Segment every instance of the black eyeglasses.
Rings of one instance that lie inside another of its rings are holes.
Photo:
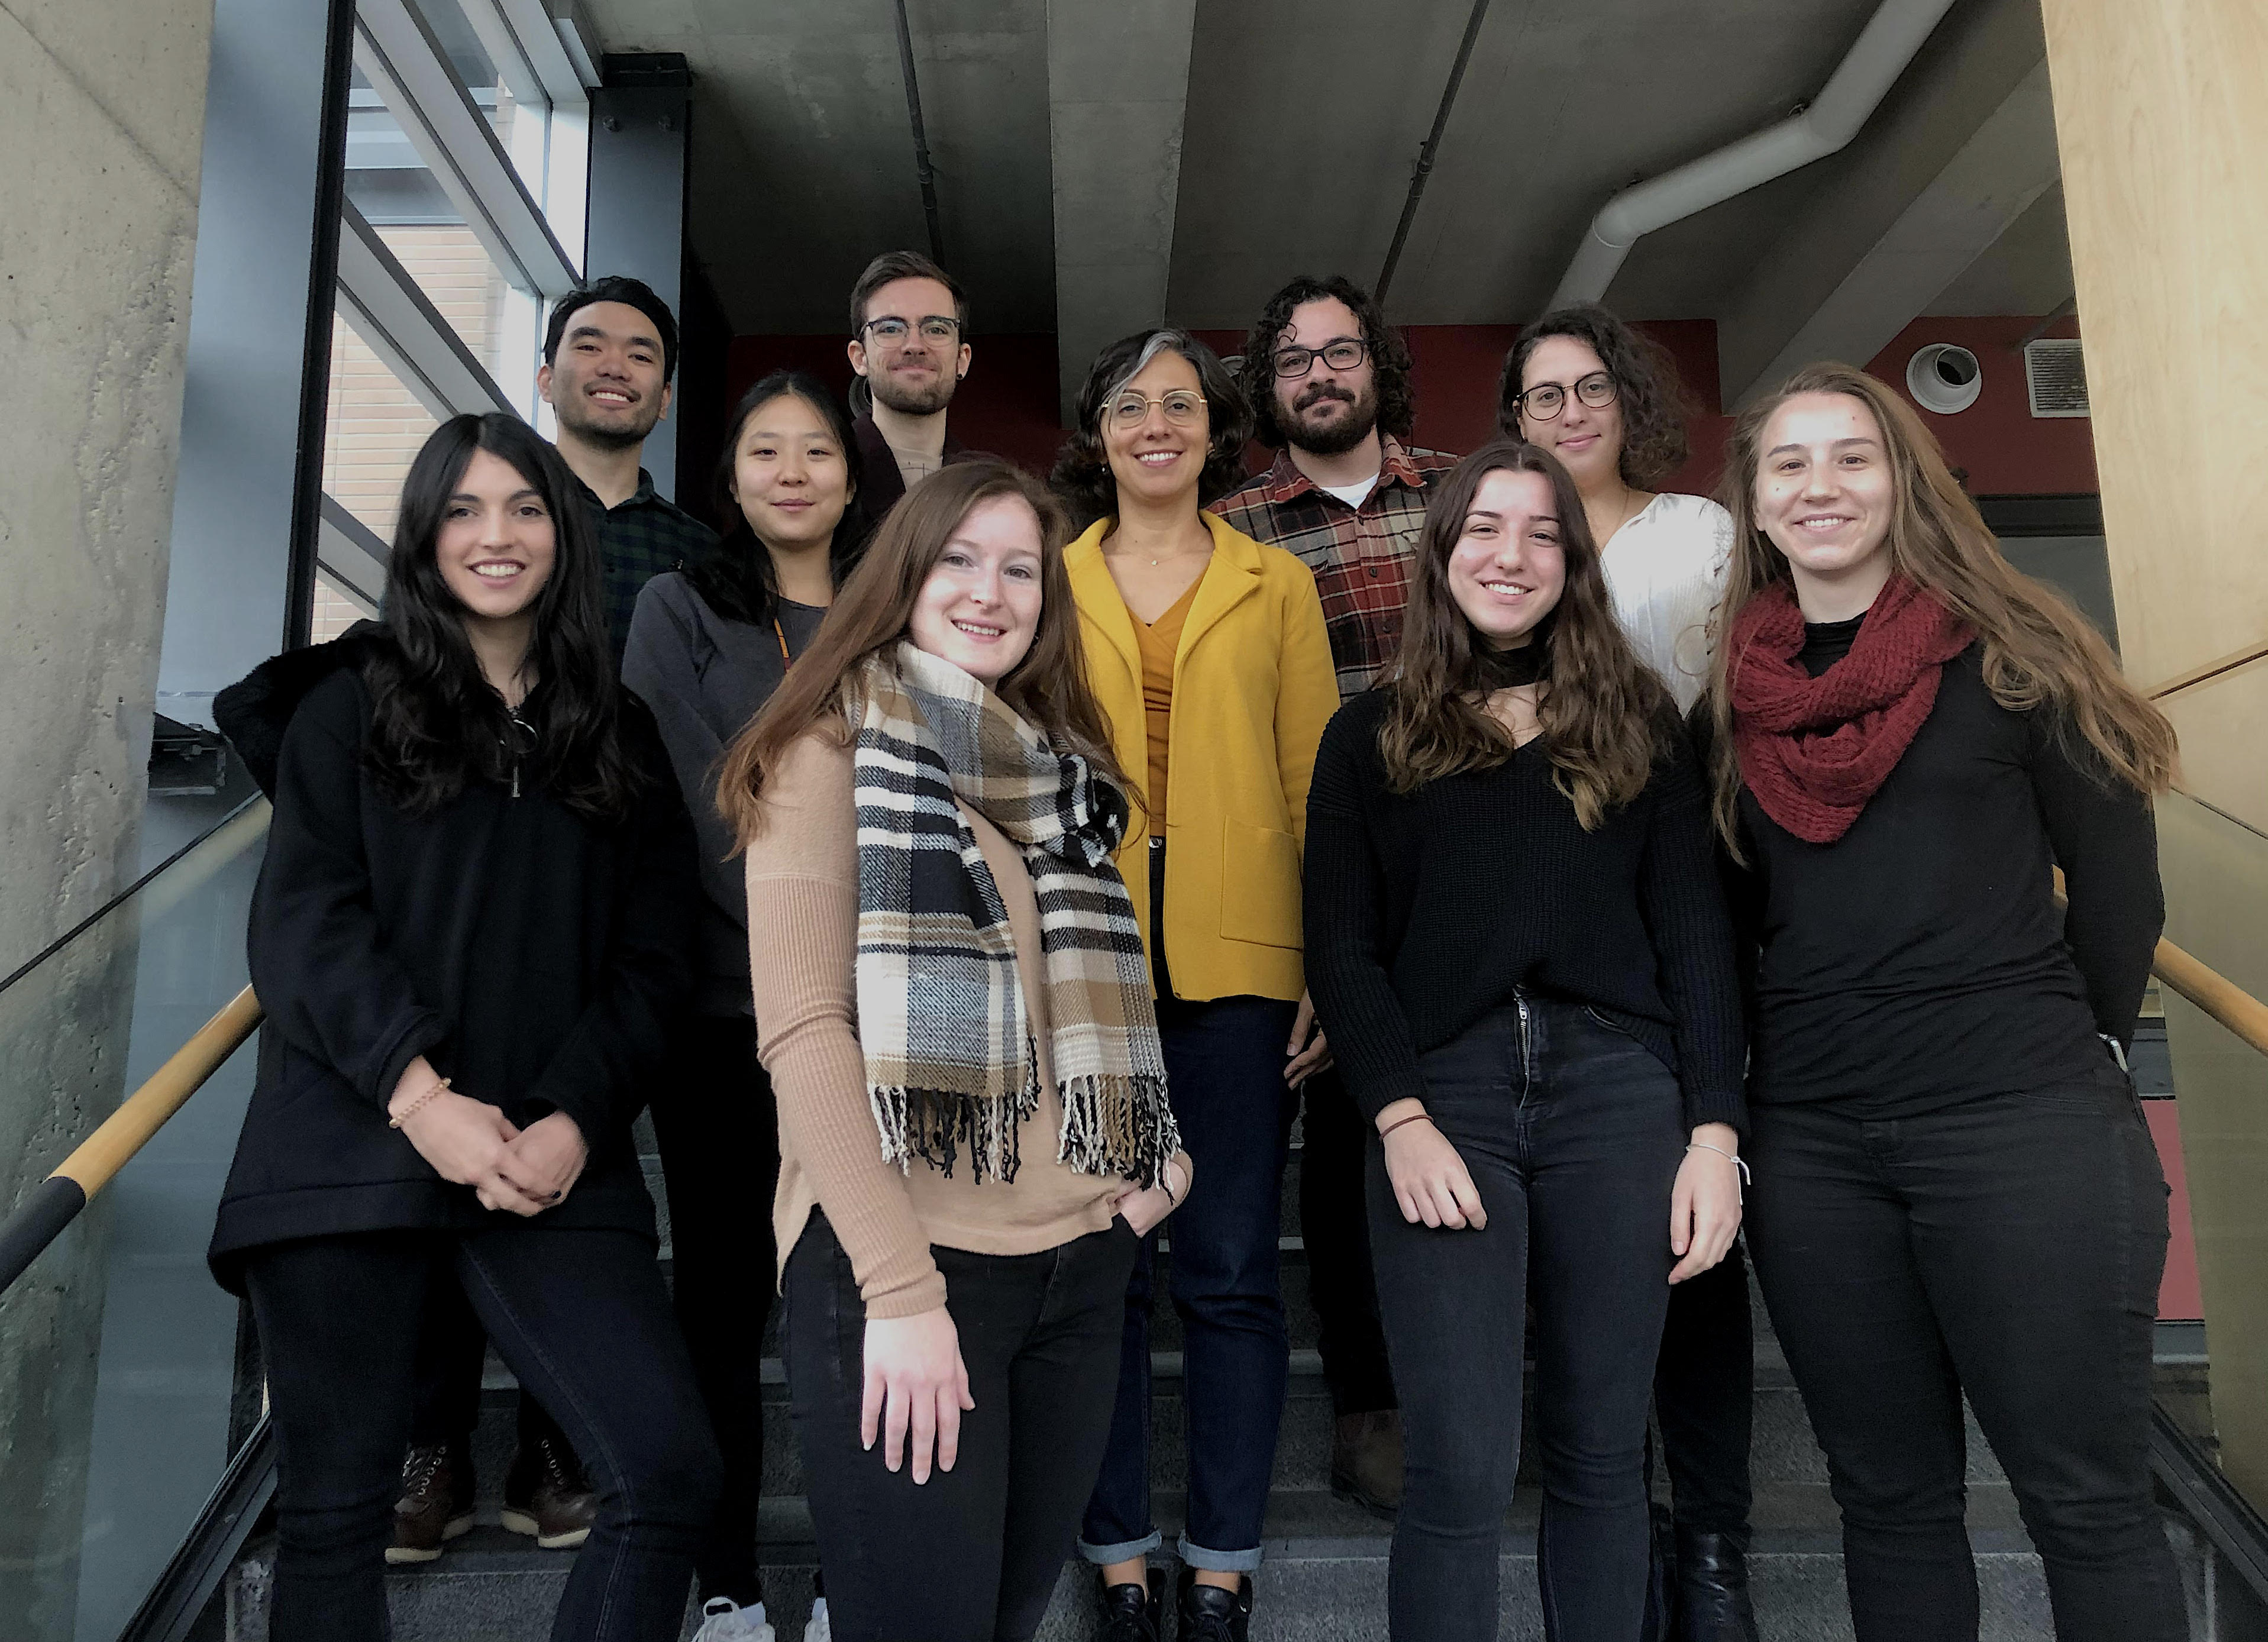
[[[870,335],[874,339],[892,344],[902,342],[913,329],[917,328],[924,340],[939,344],[950,344],[957,339],[961,329],[959,320],[954,317],[931,315],[911,324],[905,319],[895,316],[886,316],[867,320],[860,328],[862,336]]]
[[[1359,339],[1340,338],[1329,342],[1319,350],[1296,346],[1281,349],[1272,355],[1273,373],[1279,379],[1294,379],[1309,374],[1318,357],[1333,370],[1346,371],[1359,365],[1367,356],[1367,345]]]
[[[1545,423],[1557,418],[1564,410],[1568,390],[1561,384],[1545,383],[1535,386],[1515,396],[1513,404],[1531,419]],[[1612,376],[1603,371],[1585,376],[1575,384],[1572,391],[1584,405],[1593,409],[1602,409],[1616,401],[1619,392]]]

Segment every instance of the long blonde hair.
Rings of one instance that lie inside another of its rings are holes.
[[[2177,743],[2170,722],[2125,681],[2104,638],[2062,595],[2010,565],[1972,501],[1955,478],[1933,435],[1902,398],[1878,379],[1845,364],[1822,362],[1805,367],[1741,415],[1730,437],[1719,498],[1733,517],[1734,543],[1718,617],[1711,693],[1713,819],[1727,843],[1738,855],[1736,799],[1742,782],[1733,742],[1730,681],[1741,659],[1733,653],[1732,637],[1747,602],[1774,583],[1792,580],[1787,561],[1762,529],[1756,514],[1755,490],[1765,428],[1776,411],[1797,395],[1832,393],[1857,399],[1873,412],[1895,482],[1889,542],[1893,570],[1938,599],[1983,640],[1983,680],[1999,705],[2019,712],[2050,705],[2060,714],[2062,732],[2080,737],[2111,777],[2146,794],[2165,791],[2176,777]]]

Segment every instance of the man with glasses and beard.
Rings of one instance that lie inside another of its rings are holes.
[[[649,285],[633,277],[608,276],[568,296],[552,312],[537,388],[557,416],[557,448],[580,488],[600,545],[608,620],[615,659],[619,667],[638,592],[652,577],[699,560],[718,541],[714,532],[659,495],[639,460],[643,445],[670,403],[679,334],[670,308]]]
[[[1249,333],[1240,369],[1260,441],[1280,450],[1272,466],[1211,506],[1240,532],[1295,553],[1313,571],[1322,602],[1342,701],[1371,688],[1398,651],[1410,576],[1431,485],[1456,464],[1454,454],[1405,445],[1414,417],[1408,350],[1370,296],[1346,279],[1299,277],[1275,294]],[[1336,1414],[1331,1467],[1333,1491],[1380,1512],[1399,1507],[1403,1449],[1399,1410],[1381,1328],[1365,1211],[1366,1123],[1336,1073],[1327,1068],[1305,1080],[1300,1211],[1324,1371]]]
[[[908,489],[964,452],[947,431],[947,408],[971,361],[966,293],[955,279],[929,258],[908,250],[878,255],[863,272],[851,294],[852,335],[847,355],[859,381],[852,386],[853,429],[864,460],[864,480],[850,509],[869,533]]]

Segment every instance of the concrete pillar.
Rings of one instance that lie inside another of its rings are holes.
[[[2145,688],[2176,681],[2268,644],[2268,576],[2257,540],[2268,490],[2268,222],[2252,205],[2268,166],[2268,19],[2257,0],[2044,0],[2043,8],[2119,633],[2126,670]],[[2176,999],[2167,1011],[2205,1300],[2214,1407],[2224,1469],[2257,1506],[2268,1508],[2268,1061]],[[2257,996],[2268,996],[2268,769],[2259,752],[2259,725],[2268,715],[2268,661],[2222,670],[2163,699],[2183,738],[2183,792],[2159,806],[2171,938]]]
[[[685,228],[690,103],[689,72],[681,54],[607,57],[605,86],[593,92],[585,278],[593,281],[611,275],[637,277],[654,288],[683,324]],[[647,440],[641,460],[661,496],[677,499],[679,413],[674,407]]]
[[[114,895],[134,865],[158,666],[183,379],[212,0],[83,0],[0,10],[0,334],[9,336],[19,414],[0,453],[0,974],[14,968]],[[0,1304],[0,1612],[13,1634],[44,1639],[71,1635],[99,1285],[71,1280],[94,1269],[90,1227],[39,1263]],[[50,1168],[71,1138],[118,1097],[132,958],[91,946],[67,970],[33,977],[0,996],[9,1058],[0,1069],[0,1205]]]

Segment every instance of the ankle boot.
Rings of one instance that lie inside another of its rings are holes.
[[[1254,1589],[1250,1576],[1241,1576],[1236,1589],[1196,1583],[1192,1570],[1185,1565],[1181,1572],[1178,1590],[1178,1642],[1248,1642]]]
[[[1671,1633],[1674,1642],[1758,1642],[1758,1632],[1749,1594],[1745,1553],[1745,1536],[1680,1530],[1676,1534],[1675,1582],[1675,1616]]]
[[[1098,1585],[1103,1620],[1102,1642],[1160,1642],[1160,1613],[1156,1572],[1149,1572],[1145,1581]]]

